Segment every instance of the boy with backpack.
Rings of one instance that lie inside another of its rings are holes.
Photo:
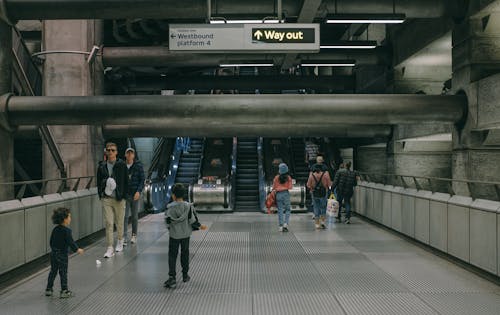
[[[315,228],[317,229],[321,228],[324,229],[326,228],[325,221],[327,202],[327,193],[332,183],[331,179],[328,172],[323,169],[320,165],[316,164],[313,168],[310,174],[307,182],[307,186],[311,192],[313,196],[313,206],[315,217]]]
[[[172,197],[173,201],[167,205],[166,217],[166,221],[169,231],[169,279],[165,281],[164,286],[172,289],[176,288],[176,264],[179,248],[181,248],[181,256],[182,276],[183,282],[187,282],[191,279],[188,274],[189,268],[189,249],[190,237],[194,228],[201,229],[205,229],[205,226],[199,224],[197,220],[196,213],[192,205],[184,200],[186,193],[186,189],[183,184],[177,183],[172,188]]]

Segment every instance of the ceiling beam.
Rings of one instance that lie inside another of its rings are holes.
[[[129,92],[169,90],[253,90],[257,89],[266,90],[308,89],[319,90],[326,90],[339,92],[354,89],[354,78],[351,76],[282,76],[263,75],[259,76],[168,76],[164,77],[158,76],[136,77],[131,80],[120,81],[116,83],[124,85]]]
[[[297,23],[312,23],[315,17],[322,2],[322,0],[304,0],[300,13],[298,17]],[[281,70],[285,71],[294,66],[294,64],[298,56],[298,53],[290,53],[285,55],[285,57],[281,66]]]
[[[103,64],[107,67],[113,67],[117,66],[124,67],[144,66],[159,67],[170,67],[174,68],[185,67],[218,67],[221,62],[233,62],[249,60],[258,61],[273,59],[275,65],[281,63],[283,59],[283,54],[212,54],[171,52],[168,47],[160,46],[146,47],[103,47]],[[348,49],[340,51],[332,51],[309,54],[301,54],[301,60],[342,60],[344,59],[355,60],[357,64],[391,64],[391,51],[386,47],[378,47],[370,51],[357,49]]]

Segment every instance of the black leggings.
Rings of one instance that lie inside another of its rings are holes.
[[[50,255],[51,267],[50,273],[48,278],[47,289],[52,289],[53,287],[54,281],[56,277],[58,272],[59,272],[61,284],[61,290],[68,290],[68,283],[67,279],[68,267],[68,253],[63,251],[55,251],[53,250]]]
[[[182,272],[185,277],[188,273],[189,269],[189,246],[190,238],[177,239],[169,238],[169,254],[168,252],[169,260],[169,277],[176,277],[176,264],[179,247],[180,245],[181,251],[181,260]]]

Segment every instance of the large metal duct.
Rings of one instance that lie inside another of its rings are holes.
[[[283,60],[283,54],[212,54],[173,52],[166,47],[160,46],[152,47],[103,47],[103,62],[105,66],[158,66],[181,67],[195,66],[200,67],[217,67],[222,61],[226,62],[241,61],[245,60],[260,61],[274,59],[275,64],[280,64]],[[390,51],[383,46],[373,50],[366,50],[354,49],[341,52],[323,52],[312,54],[300,54],[301,60],[355,60],[357,64],[390,64]]]
[[[458,122],[463,120],[466,112],[467,101],[465,96],[392,95],[363,95],[341,94],[303,95],[290,94],[268,95],[241,95],[194,95],[148,96],[141,95],[129,96],[54,96],[34,97],[15,96],[9,97],[5,95],[0,98],[0,113],[11,126],[36,124],[42,121],[48,125],[77,125],[81,124],[104,125],[162,125],[182,123],[186,126],[227,126],[227,134],[232,134],[231,125],[306,125],[321,122],[332,124],[361,124],[380,125],[427,122]]]
[[[207,2],[198,0],[184,0],[180,6],[177,0],[83,0],[76,1],[72,0],[39,0],[35,1],[17,0],[1,0],[4,4],[4,10],[3,14],[11,20],[48,19],[111,19],[134,18],[183,19],[204,19],[207,14]],[[328,12],[345,14],[364,13],[390,13],[394,11],[398,13],[405,13],[408,18],[432,18],[451,14],[454,8],[449,8],[456,1],[448,0],[421,0],[405,1],[383,0],[374,1],[368,0],[328,0],[324,2]],[[212,16],[226,16],[246,14],[250,16],[271,15],[276,13],[275,1],[263,0],[248,1],[244,0],[217,0],[217,5],[212,8]],[[302,2],[293,0],[282,0],[282,8],[287,16],[299,16]]]
[[[210,90],[214,89],[227,90],[244,90],[257,89],[276,90],[299,89],[316,89],[342,91],[354,89],[354,77],[350,76],[192,76],[150,77],[136,77],[134,82],[123,82],[129,92],[133,92],[155,90],[187,90],[191,89],[198,90]]]
[[[104,137],[174,137],[179,136],[204,137],[208,135],[212,137],[225,137],[229,136],[246,137],[256,137],[260,136],[269,137],[295,137],[322,136],[341,138],[370,138],[387,139],[391,133],[391,126],[369,125],[349,125],[331,124],[328,122],[317,124],[264,124],[229,124],[221,125],[208,123],[193,125],[186,125],[181,122],[158,125],[108,125],[102,127]]]
[[[239,136],[273,136],[277,137],[300,136],[324,136],[340,138],[368,138],[387,139],[391,134],[392,129],[391,126],[379,125],[349,125],[331,124],[327,123],[323,124],[293,125],[289,124],[277,125],[232,125],[232,129],[233,134],[228,135],[227,126],[222,127],[218,126],[204,125],[194,127],[182,125],[181,123],[149,126],[141,125],[112,125],[102,126],[102,130],[105,137],[175,137],[179,136],[204,137],[208,134],[214,137]],[[19,126],[14,133],[15,139],[31,139],[40,138],[39,130],[38,126]]]

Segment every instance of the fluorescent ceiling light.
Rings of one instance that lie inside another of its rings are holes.
[[[261,23],[270,24],[275,24],[280,23],[280,20],[233,20],[218,19],[214,20],[210,20],[210,24],[263,24]]]
[[[274,63],[270,62],[261,62],[257,63],[222,63],[221,62],[220,67],[270,67],[274,66]]]
[[[325,66],[334,67],[351,67],[355,66],[355,61],[353,60],[305,60],[301,62],[301,66],[304,67],[327,67]]]
[[[404,14],[338,14],[327,17],[326,23],[333,24],[351,24],[355,23],[362,24],[399,24],[404,22],[406,17]]]
[[[321,49],[373,49],[377,47],[377,42],[375,41],[336,41],[334,42],[322,44],[320,46]]]
[[[320,48],[323,49],[372,49],[376,48],[376,45],[357,45],[353,46],[345,45],[320,45]]]

